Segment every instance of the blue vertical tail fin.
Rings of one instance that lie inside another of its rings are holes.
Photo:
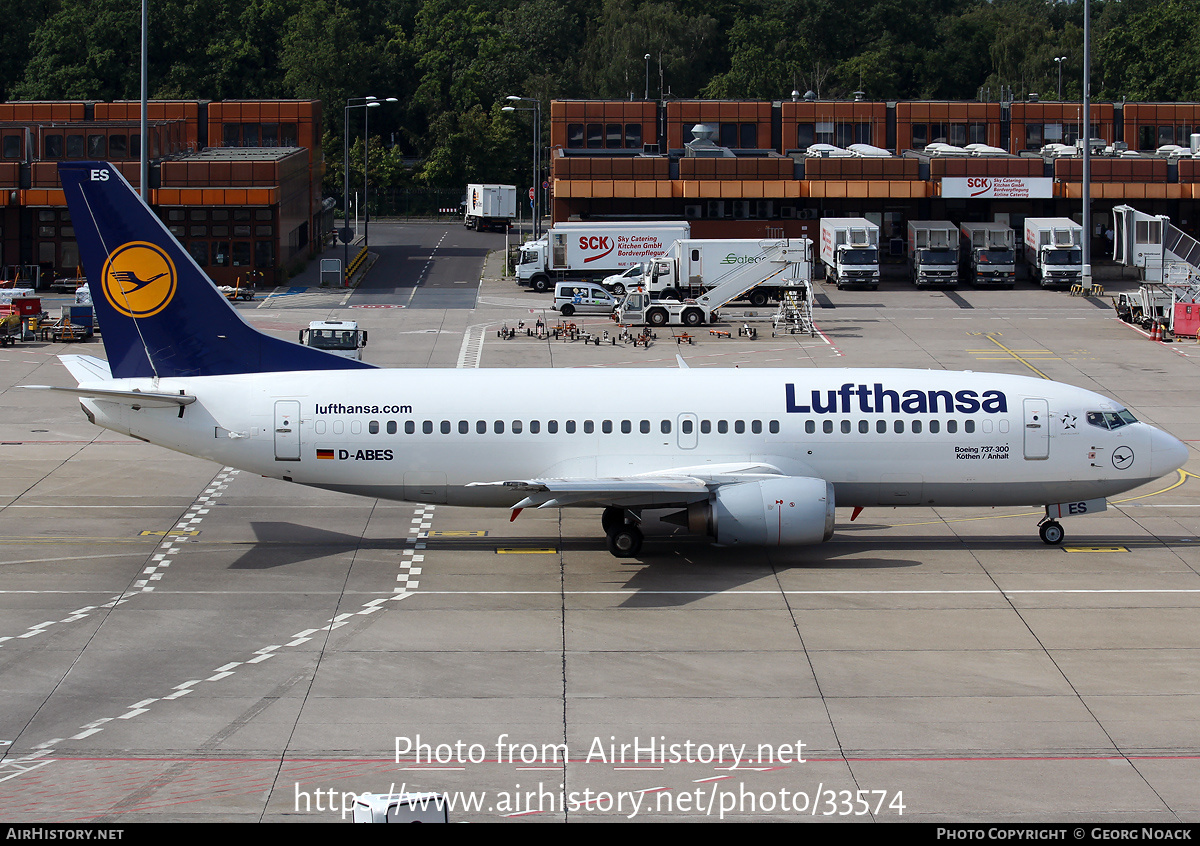
[[[59,171],[113,377],[170,377],[269,372],[369,368],[373,366],[267,335],[248,324],[114,166],[105,162],[61,162]]]

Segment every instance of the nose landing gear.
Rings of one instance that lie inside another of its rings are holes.
[[[1048,545],[1057,545],[1061,544],[1064,538],[1064,531],[1060,523],[1052,519],[1048,515],[1039,522],[1039,534],[1043,542]]]

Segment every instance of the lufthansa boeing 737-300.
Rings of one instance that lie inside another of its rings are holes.
[[[246,323],[113,165],[102,162],[60,163],[60,175],[102,332],[107,361],[87,356],[61,356],[78,387],[40,387],[76,394],[90,422],[148,442],[272,478],[366,497],[507,509],[579,507],[600,508],[609,550],[618,557],[636,556],[642,547],[642,511],[667,510],[666,519],[727,546],[817,544],[834,533],[834,506],[1046,506],[1039,533],[1048,545],[1063,541],[1059,516],[1104,510],[1106,499],[1181,468],[1189,453],[1184,444],[1100,394],[1056,382],[1018,375],[894,369],[789,369],[435,370],[383,369],[261,333]]]

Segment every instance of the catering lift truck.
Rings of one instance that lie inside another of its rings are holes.
[[[772,243],[764,250],[763,262],[739,265],[720,279],[716,285],[698,297],[682,301],[664,300],[652,300],[648,292],[641,290],[630,292],[614,311],[614,319],[621,325],[648,325],[653,326],[680,325],[693,327],[719,320],[717,309],[742,296],[754,287],[766,283],[781,275],[788,275],[790,287],[807,288],[806,269],[811,268],[812,244],[808,238],[796,239],[770,239]],[[771,269],[764,273],[764,266]]]

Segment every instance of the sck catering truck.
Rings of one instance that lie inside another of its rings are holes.
[[[908,247],[912,282],[918,287],[933,286],[955,287],[958,283],[959,263],[958,255],[959,241],[959,231],[951,221],[909,221],[908,226]]]
[[[540,292],[548,291],[557,281],[578,280],[599,281],[612,274],[620,272],[636,264],[649,264],[652,259],[665,255],[673,242],[690,237],[690,225],[685,222],[663,221],[632,222],[558,222],[539,240],[526,242],[522,247],[517,272],[517,282]]]
[[[467,188],[465,203],[464,224],[467,228],[479,231],[487,229],[507,231],[516,215],[516,187],[512,185],[490,184],[469,184]]]
[[[1068,218],[1026,218],[1024,228],[1024,255],[1033,281],[1039,282],[1042,287],[1067,286],[1080,283],[1083,275],[1082,236],[1082,227]]]
[[[744,296],[755,306],[766,305],[771,299],[780,300],[785,290],[810,283],[812,276],[811,240],[795,238],[792,259],[799,264],[789,274],[773,274],[774,268],[766,260],[768,253],[780,244],[778,239],[689,239],[674,242],[666,254],[650,262],[642,281],[643,290],[655,299],[677,299],[681,297],[697,297],[705,291],[719,285],[732,273],[747,265],[759,265],[765,281],[749,290]]]
[[[991,285],[1012,288],[1015,282],[1015,234],[1008,225],[992,222],[965,222],[960,225],[960,263],[963,279],[977,286]]]
[[[839,290],[849,286],[864,286],[874,290],[878,288],[880,280],[879,247],[879,227],[865,218],[822,218],[820,229],[820,259],[825,268],[826,278],[837,286]]]

